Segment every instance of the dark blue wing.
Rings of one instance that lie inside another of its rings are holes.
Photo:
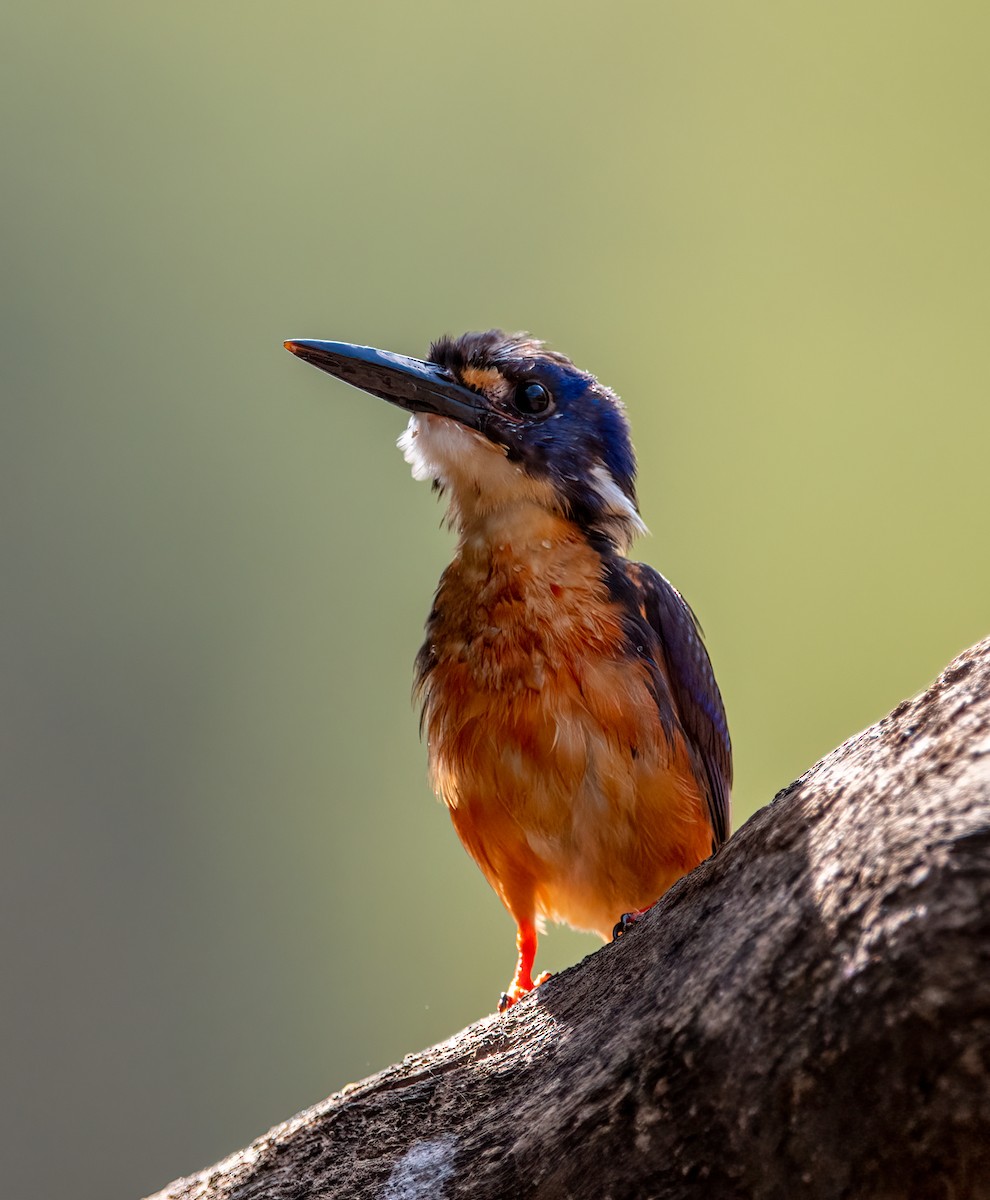
[[[707,780],[706,799],[714,833],[714,849],[728,837],[730,823],[730,792],[732,780],[732,753],[725,710],[697,620],[689,606],[671,584],[660,574],[644,564],[627,563],[627,575],[638,593],[640,612],[659,639],[667,668],[670,689],[678,711],[678,715],[703,783]]]

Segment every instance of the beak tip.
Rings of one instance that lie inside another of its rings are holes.
[[[450,417],[471,428],[482,429],[483,406],[477,394],[467,389],[445,373],[434,363],[378,350],[374,348],[346,343],[304,340],[285,340],[284,348],[302,360],[344,382],[391,403],[408,412],[421,412]]]

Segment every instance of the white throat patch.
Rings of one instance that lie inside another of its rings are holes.
[[[414,414],[397,444],[411,466],[414,479],[434,480],[450,493],[451,504],[462,513],[490,511],[550,493],[546,486],[530,478],[521,466],[508,460],[505,448],[453,420],[429,414]]]

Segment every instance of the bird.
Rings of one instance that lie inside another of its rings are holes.
[[[432,787],[448,809],[455,831],[516,924],[517,966],[497,1006],[503,1013],[550,976],[533,976],[539,936],[549,921],[596,933],[605,941],[620,937],[680,878],[717,851],[729,834],[732,750],[725,710],[699,624],[679,592],[655,569],[627,557],[634,537],[646,531],[636,497],[636,462],[626,410],[617,394],[538,339],[495,329],[439,338],[423,360],[357,344],[291,339],[284,348],[322,371],[408,412],[408,424],[398,443],[416,479],[429,481],[448,503],[447,519],[458,540],[454,557],[440,579],[414,668]]]

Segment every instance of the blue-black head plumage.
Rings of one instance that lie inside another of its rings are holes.
[[[504,447],[507,457],[524,468],[527,473],[551,483],[569,517],[590,531],[602,533],[625,546],[644,527],[638,513],[635,489],[636,464],[625,407],[615,393],[563,355],[526,335],[493,330],[437,340],[431,348],[428,360],[444,368],[456,380],[482,395],[487,407],[481,430],[486,437]]]

